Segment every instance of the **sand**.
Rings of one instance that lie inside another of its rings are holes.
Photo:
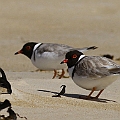
[[[99,119],[104,120],[120,120],[120,97],[119,93],[120,89],[119,85],[120,83],[119,79],[105,89],[105,90],[101,95],[98,101],[79,99],[79,95],[88,95],[90,91],[85,90],[75,85],[71,78],[64,78],[60,80],[58,78],[52,79],[53,72],[48,71],[44,72],[35,72],[36,68],[32,65],[30,60],[26,57],[22,55],[14,55],[15,52],[21,49],[22,45],[29,41],[44,42],[57,43],[66,44],[75,47],[98,46],[97,50],[87,52],[86,55],[96,55],[109,54],[114,55],[114,60],[120,57],[119,50],[120,52],[120,39],[119,41],[120,36],[119,32],[120,30],[120,26],[119,22],[120,18],[120,4],[119,0],[110,0],[98,1],[94,0],[88,1],[80,0],[63,0],[59,1],[53,0],[48,1],[40,0],[23,0],[19,1],[13,0],[6,0],[0,2],[0,55],[0,65],[4,70],[7,76],[9,82],[11,83],[13,92],[11,95],[4,94],[0,95],[0,101],[4,101],[4,99],[9,99],[12,105],[13,110],[17,113],[28,118],[28,120],[62,120],[71,120],[75,119],[77,120],[81,119],[86,120],[95,120]],[[53,98],[52,95],[57,92],[60,92],[60,86],[64,84],[67,86],[66,89],[66,94],[60,98]],[[5,113],[5,111],[1,111],[1,115]],[[119,61],[114,61],[119,64]],[[97,91],[93,94],[96,95]],[[66,77],[68,74],[66,72]]]

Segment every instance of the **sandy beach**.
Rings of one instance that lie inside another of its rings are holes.
[[[21,48],[25,43],[30,41],[55,43],[66,44],[77,48],[80,47],[80,48],[94,45],[98,47],[96,50],[85,53],[87,55],[98,55],[109,54],[114,55],[114,60],[120,65],[120,61],[115,60],[116,58],[120,58],[120,38],[120,33],[119,35],[120,27],[119,23],[120,19],[120,0],[110,0],[98,1],[94,0],[88,1],[80,0],[63,0],[59,1],[53,0],[48,1],[40,0],[25,0],[18,1],[14,0],[6,0],[0,2],[0,58],[0,67],[5,71],[7,78],[10,83],[12,87],[13,92],[11,95],[5,94],[0,94],[0,101],[4,101],[6,99],[10,100],[13,110],[21,116],[25,116],[29,120],[75,120],[73,119],[80,120],[119,120],[120,118],[120,97],[119,93],[120,89],[120,77],[114,83],[107,87],[101,95],[99,100],[91,100],[79,99],[79,95],[88,95],[90,91],[81,88],[74,84],[71,78],[67,78],[57,79],[59,78],[52,79],[53,72],[49,71],[35,72],[36,69],[28,58],[22,55],[15,56],[14,53],[21,49]],[[66,85],[66,93],[62,96],[57,98],[51,96],[61,91],[60,86],[62,85]],[[0,115],[3,114],[8,115],[5,110],[0,111]],[[22,120],[18,116],[18,120]],[[93,94],[96,95],[97,91]],[[66,71],[66,77],[68,74]]]

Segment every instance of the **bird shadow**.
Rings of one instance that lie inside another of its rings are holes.
[[[117,102],[113,100],[103,99],[102,98],[96,99],[93,97],[89,98],[91,99],[85,99],[88,97],[86,95],[76,94],[65,93],[65,94],[61,96],[63,96],[73,98],[85,100],[90,101],[100,102],[105,103],[112,102],[117,103]],[[46,90],[38,90],[36,91],[49,93],[58,94],[58,92],[57,92]]]
[[[10,94],[8,93],[0,93],[1,94]]]

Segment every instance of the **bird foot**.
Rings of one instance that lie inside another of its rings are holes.
[[[62,76],[62,78],[69,78],[69,76]],[[57,75],[59,78],[60,80],[61,75],[57,74]]]
[[[91,97],[87,96],[79,96],[80,99],[91,100],[97,100],[99,98],[97,97],[93,97],[89,96]]]

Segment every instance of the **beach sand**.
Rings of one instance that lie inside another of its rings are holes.
[[[80,120],[80,119],[87,120],[120,120],[120,97],[119,93],[120,89],[120,79],[117,80],[112,84],[105,89],[101,95],[99,100],[95,101],[89,100],[79,99],[79,95],[88,95],[90,91],[81,88],[74,84],[71,78],[67,78],[57,79],[59,78],[51,79],[54,72],[50,71],[35,72],[36,69],[28,58],[22,55],[15,56],[14,53],[21,49],[24,44],[29,41],[42,42],[58,43],[65,44],[75,47],[79,48],[96,45],[99,48],[96,50],[87,52],[86,55],[96,55],[109,54],[114,55],[114,60],[117,58],[120,58],[120,39],[119,41],[120,36],[119,32],[120,30],[120,26],[119,22],[120,18],[120,0],[110,0],[98,1],[94,0],[88,1],[80,0],[63,0],[59,1],[53,0],[49,1],[39,0],[23,0],[19,1],[13,0],[6,0],[0,2],[0,45],[0,66],[5,72],[8,80],[11,84],[13,92],[11,95],[5,94],[0,94],[0,101],[4,101],[5,99],[9,99],[12,105],[13,110],[21,116],[24,116],[28,118],[28,120],[73,120],[73,119]],[[61,91],[60,86],[62,85],[66,85],[66,91],[65,95],[58,98],[51,96]],[[5,114],[6,111],[2,110],[0,114]],[[96,91],[93,95],[97,95]],[[119,64],[119,61],[115,61]],[[68,73],[65,74],[68,76]],[[20,119],[18,116],[18,120]]]

